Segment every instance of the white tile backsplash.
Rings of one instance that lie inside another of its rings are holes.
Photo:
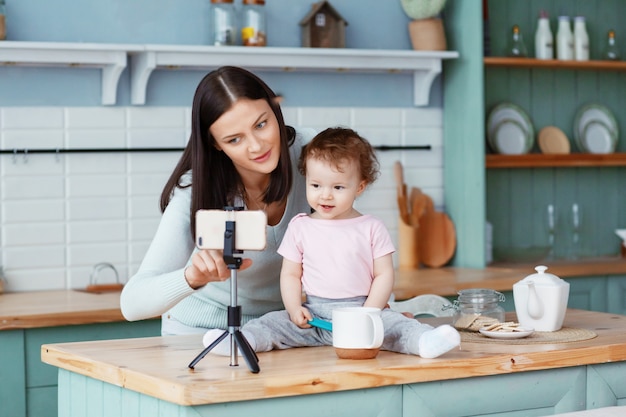
[[[164,184],[180,156],[180,152],[41,154],[20,154],[0,154],[0,265],[4,266],[8,291],[28,291],[86,287],[93,265],[102,262],[114,263],[123,283],[136,271],[149,245],[160,219],[159,199]],[[376,145],[432,145],[431,151],[399,150],[377,152],[381,168],[381,176],[356,202],[357,209],[381,217],[395,240],[397,233],[396,189],[392,164],[399,159],[405,167],[405,182],[410,186],[419,186],[432,197],[437,207],[443,208],[443,141],[442,110],[435,108],[349,108],[285,107],[283,111],[286,122],[297,127],[311,127],[319,131],[331,126],[351,127]],[[0,149],[15,149],[184,147],[190,137],[190,107],[82,107],[69,108],[47,107],[0,107]]]
[[[105,129],[126,128],[126,112],[124,108],[110,107],[78,107],[76,108],[66,108],[64,112],[66,128],[71,130],[78,129]]]
[[[2,122],[1,126],[3,130],[21,129],[63,129],[64,125],[64,109],[57,107],[6,107],[0,109],[0,113]]]

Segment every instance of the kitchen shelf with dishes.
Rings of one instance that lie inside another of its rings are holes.
[[[512,155],[490,154],[486,155],[486,167],[494,169],[499,168],[531,168],[554,167],[605,167],[626,166],[626,153],[596,154],[576,153],[570,154],[534,154]]]
[[[576,61],[570,60],[566,61],[560,60],[543,60],[532,58],[491,57],[484,57],[484,66],[489,67],[527,68],[538,68],[570,70],[610,71],[626,71],[626,61],[591,60],[587,61]]]
[[[455,51],[378,50],[368,49],[276,47],[249,48],[237,46],[225,47],[194,45],[150,45],[5,41],[0,44],[0,65],[8,66],[102,68],[102,105],[115,105],[118,82],[121,74],[127,66],[130,56],[131,103],[135,105],[145,105],[146,90],[150,76],[155,69],[182,69],[209,70],[224,65],[242,66],[252,70],[261,70],[291,72],[296,71],[350,73],[413,74],[413,93],[415,106],[427,105],[433,80],[442,72],[442,60],[458,58],[459,54]]]

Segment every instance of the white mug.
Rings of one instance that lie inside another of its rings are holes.
[[[333,345],[336,349],[354,349],[361,350],[365,349],[378,351],[383,342],[384,336],[384,329],[381,317],[381,310],[378,308],[366,307],[346,307],[332,310],[332,329]]]

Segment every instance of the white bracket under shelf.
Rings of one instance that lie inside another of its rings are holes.
[[[304,71],[322,71],[348,73],[413,73],[414,106],[428,105],[431,85],[437,75],[441,73],[443,59],[458,58],[458,51],[427,51],[313,48],[188,46],[178,45],[145,45],[142,51],[128,51],[131,55],[131,103],[137,105],[145,104],[147,86],[151,73],[156,69],[186,69],[211,70],[224,65],[240,66],[253,70]]]
[[[127,54],[132,51],[141,51],[144,46],[124,44],[73,43],[39,42],[9,41],[2,41],[0,45],[0,65],[28,66],[37,67],[53,66],[60,67],[64,66],[82,68],[102,68],[102,95],[101,100],[103,105],[112,105],[116,103],[116,96],[119,78],[127,63]]]

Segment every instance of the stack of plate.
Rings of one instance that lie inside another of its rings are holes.
[[[502,154],[527,154],[531,149],[534,142],[534,129],[531,121],[527,114],[521,108],[514,104],[505,102],[498,105],[490,112],[487,122],[487,131],[488,143],[495,152]]]
[[[578,149],[582,152],[597,154],[602,154],[611,153],[615,151],[619,135],[619,129],[615,118],[609,109],[599,104],[590,104],[581,108],[576,114],[573,127],[575,143]]]

